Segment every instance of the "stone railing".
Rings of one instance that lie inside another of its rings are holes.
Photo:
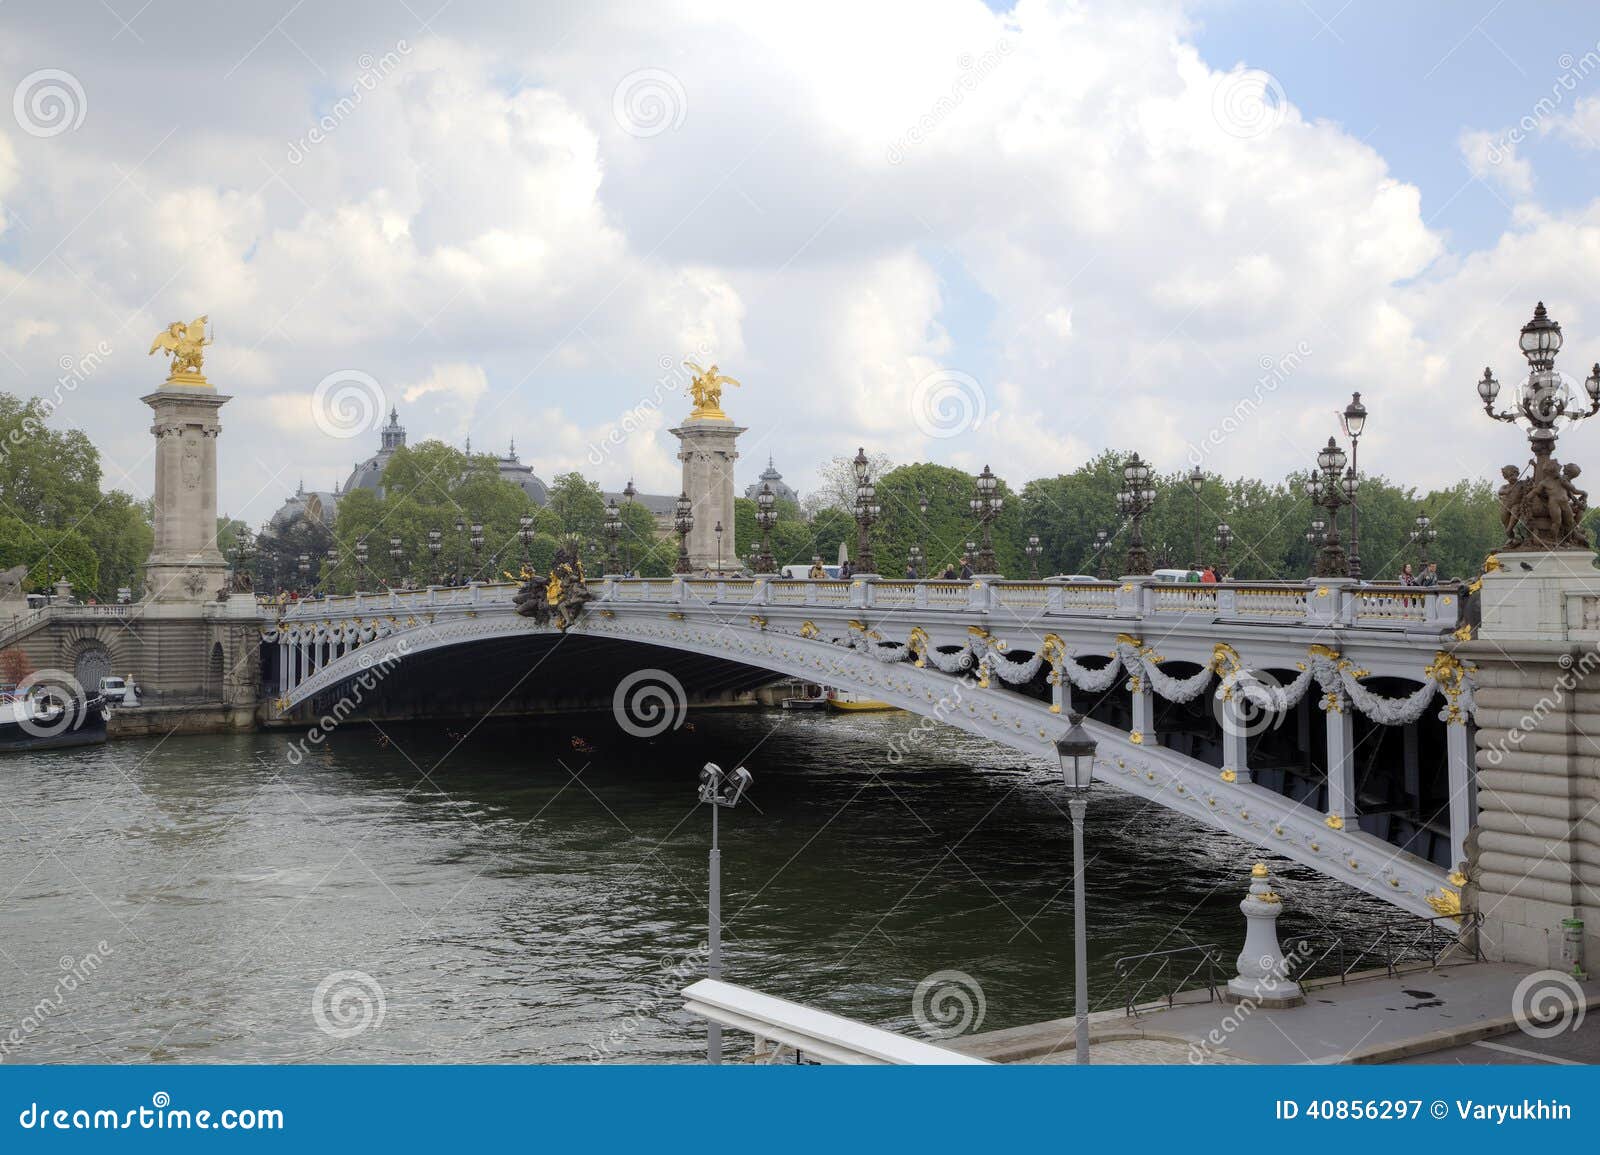
[[[910,610],[999,616],[1032,620],[1057,616],[1137,622],[1171,620],[1263,623],[1385,630],[1453,631],[1463,619],[1463,591],[1453,586],[1431,588],[1369,585],[1264,583],[1170,584],[1144,579],[1110,582],[804,580],[756,577],[748,578],[597,579],[589,584],[598,602],[718,606],[740,609],[765,606],[894,612]],[[380,616],[406,611],[509,606],[518,588],[513,582],[325,597],[286,605],[280,614],[285,620]],[[1600,623],[1600,609],[1574,605],[1574,614]],[[80,607],[111,612],[133,607]]]

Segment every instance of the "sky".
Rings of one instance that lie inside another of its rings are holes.
[[[1484,476],[1523,456],[1518,435],[1482,414],[1473,386],[1487,364],[1507,383],[1523,376],[1516,335],[1541,298],[1566,330],[1562,367],[1580,381],[1600,352],[1600,306],[1588,275],[1600,256],[1600,14],[1581,5],[1310,3],[981,3],[977,0],[524,4],[383,0],[342,3],[4,2],[0,12],[0,185],[0,390],[52,397],[56,424],[84,429],[102,451],[108,485],[148,495],[154,447],[141,397],[165,377],[150,340],[173,319],[211,318],[206,374],[224,394],[220,504],[258,523],[300,483],[327,490],[372,452],[391,404],[411,436],[517,453],[546,479],[575,468],[607,488],[680,489],[673,425],[688,413],[686,357],[736,378],[722,405],[743,427],[741,489],[771,458],[795,488],[811,489],[822,463],[864,446],[895,461],[932,460],[975,472],[987,463],[1013,484],[1071,470],[1102,449],[1137,450],[1157,467],[1276,478],[1307,467],[1354,390],[1370,409],[1362,467],[1423,488]]]

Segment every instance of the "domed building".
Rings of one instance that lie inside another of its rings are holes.
[[[331,526],[334,521],[341,494],[337,487],[334,492],[320,491],[306,491],[301,481],[295,493],[271,516],[269,523],[273,530],[281,532],[297,519],[306,518]]]
[[[508,455],[495,458],[500,479],[515,485],[525,493],[536,506],[543,507],[547,505],[549,500],[548,488],[544,482],[534,474],[530,466],[518,460],[514,439],[510,443]],[[470,439],[467,444],[467,451],[470,455]]]
[[[769,485],[777,500],[799,504],[800,498],[783,480],[781,475],[775,468],[772,459],[769,455],[769,463],[756,482],[747,487],[744,495],[746,499],[755,500],[760,492],[763,484]]]
[[[381,440],[379,451],[364,461],[357,464],[343,487],[343,492],[361,489],[371,490],[382,496],[381,480],[384,469],[396,450],[406,445],[406,431],[399,423],[396,409],[392,406],[388,423],[380,430]]]

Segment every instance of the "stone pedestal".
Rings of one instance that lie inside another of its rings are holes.
[[[694,573],[719,569],[719,545],[715,527],[720,523],[723,528],[720,546],[720,569],[742,569],[735,533],[735,513],[734,464],[738,458],[735,441],[745,430],[725,418],[692,417],[671,432],[680,439],[679,459],[682,463],[682,486],[693,507],[694,526],[687,539],[689,561]]]
[[[1271,888],[1265,863],[1257,863],[1253,868],[1249,890],[1239,907],[1247,919],[1245,943],[1236,961],[1238,975],[1227,983],[1226,996],[1229,1001],[1248,1002],[1258,1007],[1279,1008],[1301,1005],[1305,1001],[1300,986],[1288,978],[1288,965],[1281,952],[1276,930],[1276,922],[1282,909],[1281,899]]]
[[[1589,551],[1499,554],[1500,568],[1483,576],[1479,640],[1457,648],[1457,656],[1477,666],[1475,757],[1479,805],[1474,854],[1462,880],[1463,905],[1483,914],[1482,948],[1489,959],[1545,966],[1559,963],[1565,919],[1582,918],[1587,929],[1584,946],[1590,958],[1600,957],[1600,746],[1600,576]]]
[[[171,606],[194,606],[214,600],[218,589],[226,584],[227,565],[216,545],[218,411],[231,398],[220,394],[197,375],[174,375],[158,391],[141,398],[155,413],[151,431],[157,440],[154,497],[154,544],[146,566],[145,603]]]

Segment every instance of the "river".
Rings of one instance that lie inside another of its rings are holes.
[[[703,1030],[681,1013],[677,992],[702,971],[709,816],[693,793],[701,763],[747,764],[756,780],[747,801],[722,817],[727,979],[911,1034],[918,1031],[912,993],[927,976],[962,971],[977,988],[932,1009],[992,1030],[1071,1013],[1071,836],[1058,775],[1043,763],[942,728],[893,765],[889,742],[917,721],[902,713],[843,715],[698,710],[683,728],[648,741],[625,737],[604,714],[448,728],[345,726],[297,762],[287,753],[300,732],[117,741],[101,747],[8,757],[0,826],[0,1049],[7,1062],[687,1062],[701,1053]],[[1118,956],[1178,944],[1181,933],[1237,951],[1251,848],[1102,786],[1090,801],[1087,842],[1092,999],[1098,1007],[1121,1004],[1111,965]],[[1281,861],[1288,925],[1369,928],[1392,908]]]

